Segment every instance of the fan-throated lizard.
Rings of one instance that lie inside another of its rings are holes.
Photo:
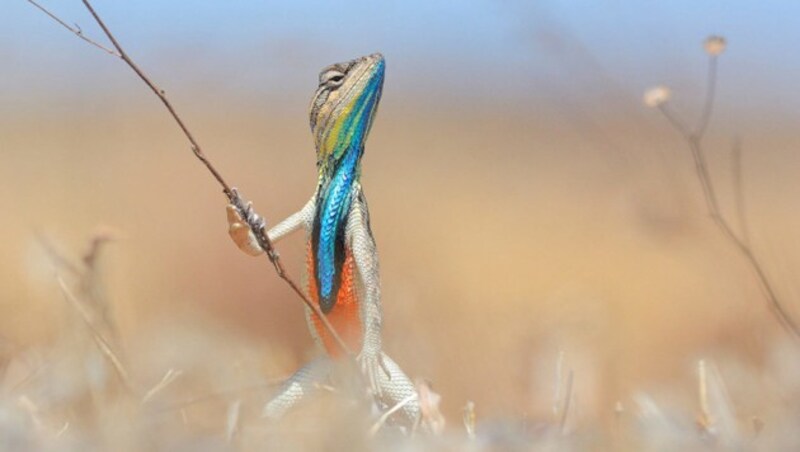
[[[364,148],[381,97],[386,63],[382,55],[377,53],[346,62],[334,64],[323,69],[319,75],[319,84],[310,106],[310,123],[317,153],[318,183],[314,194],[304,207],[269,230],[267,234],[271,242],[276,242],[291,233],[303,228],[307,238],[307,295],[316,303],[349,348],[358,351],[357,360],[375,398],[384,410],[406,400],[398,415],[400,423],[409,426],[416,422],[420,411],[413,384],[396,363],[383,353],[381,341],[382,314],[378,258],[371,230],[366,199],[360,182],[361,164]],[[345,354],[310,309],[306,308],[307,323],[316,342],[324,348],[327,354],[308,363],[287,380],[276,395],[265,407],[264,416],[278,418],[317,388],[329,375],[333,367],[333,360]],[[228,206],[229,233],[239,248],[252,256],[263,252],[251,229],[264,221],[253,213],[251,204],[242,202]]]

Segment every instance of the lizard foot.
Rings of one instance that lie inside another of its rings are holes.
[[[357,358],[362,375],[366,378],[370,393],[375,397],[379,399],[383,397],[383,385],[382,380],[391,380],[391,375],[381,353],[375,354],[362,352]],[[385,374],[382,377],[381,373]]]
[[[231,203],[226,206],[227,218],[229,225],[229,234],[232,239],[239,249],[249,255],[254,256],[260,255],[263,251],[253,230],[253,227],[263,228],[265,224],[263,219],[253,211],[251,202],[244,202],[235,188],[232,191],[232,195]]]

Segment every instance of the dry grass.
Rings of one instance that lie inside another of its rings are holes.
[[[442,417],[438,428],[419,430],[409,437],[390,425],[344,386],[328,387],[276,424],[266,421],[258,414],[278,380],[267,380],[263,356],[270,357],[267,368],[273,368],[276,356],[234,331],[221,329],[211,321],[192,318],[158,323],[126,337],[126,344],[112,339],[117,333],[89,308],[88,294],[96,287],[84,285],[87,278],[99,283],[93,268],[86,268],[68,285],[60,285],[69,303],[55,337],[40,346],[7,345],[3,355],[2,398],[0,402],[0,447],[4,450],[321,450],[577,450],[595,449],[636,450],[730,450],[735,449],[786,450],[800,441],[793,426],[798,420],[797,404],[800,398],[800,364],[794,343],[773,347],[761,366],[750,366],[733,357],[696,361],[695,386],[665,385],[637,391],[608,409],[614,415],[606,424],[586,410],[585,401],[596,397],[574,382],[586,379],[585,370],[575,371],[571,357],[559,353],[552,374],[544,376],[538,389],[550,395],[553,409],[548,417],[486,416],[470,401],[462,419],[452,416],[446,428]],[[422,384],[423,399],[437,398]],[[104,306],[109,300],[95,297],[92,306]]]
[[[384,105],[365,159],[365,183],[382,260],[387,349],[410,374],[430,380],[430,415],[442,429],[404,436],[344,386],[332,386],[275,425],[259,416],[276,383],[315,353],[297,305],[269,269],[240,255],[225,237],[224,200],[181,152],[181,138],[152,110],[137,112],[122,98],[118,104],[69,116],[38,111],[0,122],[0,144],[5,152],[0,177],[11,188],[0,195],[10,217],[1,226],[6,251],[0,258],[1,352],[0,447],[10,450],[164,449],[169,450],[531,450],[788,449],[800,443],[794,428],[800,415],[800,353],[776,327],[748,270],[706,217],[688,156],[674,151],[683,144],[656,121],[632,124],[610,114],[598,121],[591,136],[553,115],[486,105],[431,114],[421,105]],[[189,112],[209,149],[272,222],[302,205],[314,184],[313,155],[303,120],[301,107],[286,114]],[[792,243],[800,222],[793,195],[800,163],[793,155],[794,125],[774,122],[768,134],[754,134],[748,147],[762,152],[747,169],[753,247],[760,248],[790,313],[800,247]],[[62,250],[84,247],[83,232],[103,222],[125,227],[121,239],[84,254]],[[301,268],[303,245],[298,238],[281,245],[289,268]],[[709,166],[724,169],[728,154],[709,154]],[[728,207],[740,201],[722,192],[719,203]],[[712,132],[710,147],[729,148]],[[53,240],[45,247],[31,225]],[[619,137],[604,145],[598,137]]]
[[[11,259],[3,262],[9,272],[17,271],[28,290],[5,293],[23,303],[6,307],[8,336],[3,355],[3,437],[7,449],[163,448],[254,449],[381,449],[392,448],[505,450],[553,447],[565,449],[612,448],[619,450],[752,447],[774,450],[798,443],[793,435],[800,368],[795,345],[762,334],[771,323],[754,286],[745,297],[726,305],[722,300],[737,293],[730,275],[742,273],[736,284],[748,285],[744,268],[719,264],[727,249],[702,216],[683,221],[681,228],[664,230],[662,221],[625,212],[620,219],[602,219],[603,206],[580,206],[601,232],[584,229],[568,197],[560,196],[557,220],[549,224],[509,203],[520,226],[477,218],[493,248],[476,247],[480,257],[457,245],[476,231],[458,225],[442,236],[434,225],[473,207],[468,198],[450,197],[446,208],[421,218],[418,230],[387,227],[418,207],[394,197],[399,213],[383,205],[392,199],[377,183],[372,208],[382,252],[387,315],[387,347],[411,373],[432,379],[448,422],[441,436],[420,433],[409,440],[390,428],[368,435],[378,418],[350,395],[327,392],[275,426],[260,419],[260,411],[276,383],[314,353],[300,316],[269,270],[241,257],[227,241],[222,206],[196,206],[195,215],[212,219],[170,229],[135,214],[139,208],[159,219],[181,205],[126,201],[137,207],[125,214],[127,235],[101,248],[92,270],[66,251],[45,252],[36,236],[29,235],[27,266],[16,270]],[[549,244],[530,237],[531,253],[507,240],[536,223],[541,235],[551,237]],[[84,314],[73,302],[103,312],[115,322],[89,328]],[[95,330],[102,332],[133,383],[124,384]],[[462,408],[474,399],[474,437],[463,424]],[[80,227],[85,218],[56,210],[49,215],[68,220],[65,227]],[[300,267],[299,241],[285,243],[286,257]],[[396,174],[378,160],[375,170],[384,179]],[[86,201],[123,195],[84,193]],[[559,199],[552,189],[537,192],[537,198]],[[426,187],[409,187],[406,193],[425,195]],[[65,283],[66,295],[59,287],[53,261]],[[218,230],[218,240],[201,237],[209,230]],[[484,287],[484,281],[506,281],[499,287]],[[32,196],[51,197],[52,186]],[[423,270],[413,264],[422,260],[431,264]],[[452,181],[461,177],[455,169],[447,178]],[[699,358],[706,358],[702,374],[698,369]],[[192,198],[180,188],[174,196]],[[432,281],[428,288],[413,279]],[[504,250],[502,259],[489,249]]]

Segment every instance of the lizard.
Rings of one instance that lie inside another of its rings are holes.
[[[397,423],[411,427],[419,421],[420,407],[414,385],[402,370],[382,349],[382,313],[378,257],[371,229],[368,206],[360,181],[364,145],[371,128],[382,93],[386,62],[380,53],[324,67],[319,75],[319,84],[308,111],[317,156],[318,184],[309,201],[298,211],[268,230],[267,236],[274,243],[302,228],[306,235],[306,291],[350,349],[359,351],[356,359],[378,406],[385,410],[398,405],[403,405],[393,418]],[[263,413],[265,417],[277,419],[318,388],[331,374],[335,360],[340,359],[345,353],[311,310],[306,306],[306,321],[315,341],[326,353],[308,363],[293,374],[266,405]],[[263,218],[255,213],[251,203],[243,201],[235,189],[234,200],[227,207],[230,236],[239,248],[247,254],[255,256],[264,252],[253,231],[265,226]]]

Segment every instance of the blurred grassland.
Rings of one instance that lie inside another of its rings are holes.
[[[618,401],[632,416],[645,391],[691,424],[698,408],[696,360],[704,357],[718,363],[742,426],[755,416],[776,432],[796,413],[786,406],[797,400],[795,353],[769,313],[753,276],[707,217],[686,145],[656,113],[639,104],[637,87],[610,83],[587,62],[573,64],[577,74],[564,83],[536,78],[530,88],[540,97],[512,96],[482,80],[474,93],[462,78],[454,82],[453,93],[442,93],[442,83],[412,83],[409,69],[393,83],[391,54],[383,102],[364,157],[363,180],[380,255],[387,352],[413,377],[425,377],[442,396],[442,407],[452,429],[458,429],[463,405],[475,401],[480,421],[513,420],[532,426],[551,421],[559,353],[575,377],[569,427],[613,442],[619,431]],[[6,387],[56,355],[80,368],[89,348],[72,348],[73,312],[60,293],[47,255],[35,235],[47,236],[64,255],[77,259],[100,224],[120,238],[101,249],[99,268],[127,362],[137,380],[153,385],[170,368],[184,372],[164,396],[173,402],[288,375],[315,354],[298,301],[264,259],[247,258],[231,244],[226,231],[225,200],[159,104],[123,67],[110,59],[79,82],[70,75],[79,69],[30,74],[31,85],[52,87],[50,91],[3,90],[7,102],[0,107],[0,206],[5,214],[0,225],[0,323]],[[309,61],[289,67],[298,73],[284,92],[257,89],[222,77],[217,67],[188,80],[197,63],[164,53],[155,71],[214,163],[273,224],[301,207],[313,191],[317,175],[305,108],[314,80]],[[744,191],[754,248],[794,318],[800,318],[800,293],[794,276],[800,272],[800,207],[798,203],[800,159],[796,109],[776,102],[768,107],[724,85],[732,64],[721,73],[720,107],[705,143],[724,211],[733,218],[731,150],[733,138],[741,137],[744,151]],[[193,404],[179,421],[171,417],[155,428],[219,435],[229,406],[220,399]],[[676,83],[675,108],[692,119],[702,79],[683,72],[663,75]],[[293,275],[299,279],[304,259],[303,237],[295,236],[277,246]],[[106,420],[109,434],[127,435],[128,407],[116,405]],[[247,422],[260,427],[257,414],[269,391],[245,397]],[[55,379],[50,390],[80,387],[83,373],[68,371],[75,381]],[[68,409],[72,420],[92,409],[76,403]],[[183,63],[191,66],[185,73],[169,72]],[[284,49],[288,61],[306,60]],[[311,411],[330,415],[325,404]]]
[[[364,157],[364,182],[381,257],[387,348],[412,374],[432,379],[444,396],[444,406],[454,414],[467,399],[475,400],[485,415],[518,415],[546,407],[532,378],[538,368],[551,366],[560,348],[586,369],[576,380],[592,388],[582,410],[601,417],[634,387],[689,378],[693,358],[719,349],[756,363],[777,331],[747,270],[706,219],[682,142],[655,123],[650,132],[657,150],[626,142],[623,124],[603,125],[621,146],[613,150],[598,146],[547,115],[489,107],[432,114],[384,105]],[[37,230],[52,238],[67,253],[79,254],[97,224],[111,225],[125,238],[102,250],[109,292],[124,337],[133,337],[153,322],[192,323],[196,318],[236,332],[256,343],[284,349],[294,358],[285,364],[287,373],[305,359],[312,345],[298,304],[264,261],[243,256],[228,241],[224,216],[224,198],[195,161],[164,114],[154,104],[151,111],[115,111],[108,115],[68,115],[55,122],[13,117],[3,123],[3,179],[9,188],[1,196],[7,212],[2,270],[3,330],[11,340],[24,344],[52,336],[62,310],[45,257],[32,235]],[[266,109],[221,118],[198,111],[188,113],[208,152],[224,172],[274,223],[302,205],[314,188],[314,155],[303,117],[275,117]],[[756,241],[781,292],[791,301],[796,293],[791,277],[800,254],[791,238],[800,218],[792,202],[788,167],[798,169],[789,136],[770,135],[746,144],[748,206]],[[287,239],[279,248],[297,277],[302,267],[302,237]],[[726,139],[720,136],[712,158],[721,187],[728,176]]]

